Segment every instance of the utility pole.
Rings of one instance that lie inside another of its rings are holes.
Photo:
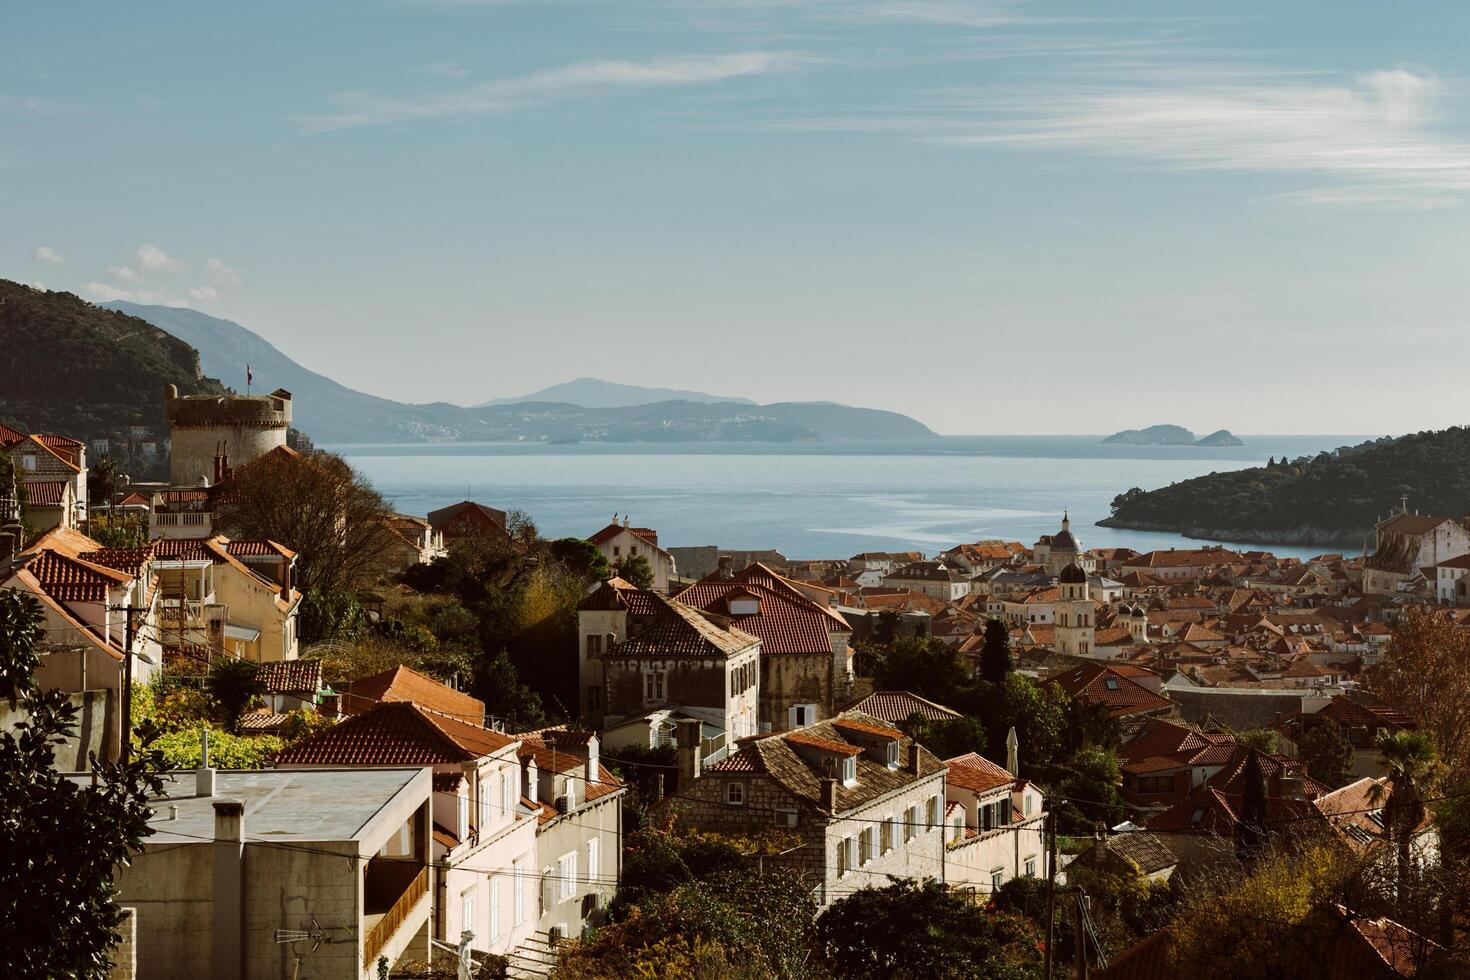
[[[1087,930],[1087,905],[1088,899],[1083,889],[1077,888],[1074,892],[1075,901],[1073,913],[1074,917],[1074,935],[1076,962],[1076,980],[1089,980],[1089,934]]]
[[[121,608],[125,616],[125,641],[123,675],[123,687],[121,711],[122,727],[120,762],[125,766],[130,762],[132,729],[131,708],[134,632],[133,608],[130,604]]]
[[[1046,826],[1047,840],[1047,893],[1046,938],[1044,956],[1044,980],[1053,980],[1055,960],[1054,951],[1055,935],[1056,885],[1056,841],[1055,808],[1050,800],[1046,800],[1047,810]]]

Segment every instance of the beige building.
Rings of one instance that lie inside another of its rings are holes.
[[[165,795],[155,800],[143,851],[116,870],[119,905],[132,910],[130,959],[112,976],[153,980],[257,980],[294,976],[370,980],[377,976],[377,960],[427,959],[434,900],[430,826],[432,775],[423,767],[338,770],[185,771],[168,775]]]
[[[675,562],[671,554],[659,546],[657,531],[650,528],[632,527],[626,515],[618,524],[618,515],[614,515],[614,521],[588,538],[610,564],[616,566],[620,561],[633,556],[640,556],[647,560],[653,577],[651,588],[664,594],[668,593],[677,573]]]
[[[265,396],[211,395],[180,396],[175,385],[167,385],[164,395],[164,408],[171,438],[170,479],[177,486],[197,486],[219,481],[221,458],[233,466],[242,466],[274,449],[285,446],[292,417],[292,394],[281,388]]]
[[[1007,770],[974,753],[946,760],[946,881],[988,895],[1013,878],[1024,876],[1044,878],[1047,874],[1044,834],[1045,814],[1042,792],[1033,784],[1014,775],[1015,751],[1012,747]]]

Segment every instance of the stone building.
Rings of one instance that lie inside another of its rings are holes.
[[[1069,514],[1065,511],[1060,529],[1055,535],[1042,535],[1033,547],[1033,561],[1042,566],[1049,575],[1057,577],[1068,564],[1075,564],[1085,572],[1090,573],[1095,570],[1095,560],[1086,554],[1079,539],[1071,532]]]
[[[805,876],[823,906],[865,886],[885,884],[889,877],[945,880],[945,763],[897,729],[859,712],[845,712],[838,717],[801,729],[749,741],[734,755],[706,769],[696,747],[698,727],[690,721],[680,728],[680,792],[666,802],[679,824],[730,835],[766,834],[773,828],[793,835],[793,845],[778,856],[764,859],[772,866],[785,866]]]
[[[1442,564],[1470,553],[1470,533],[1465,526],[1448,517],[1409,513],[1406,496],[1399,512],[1378,523],[1375,530],[1375,551],[1364,562],[1363,593],[1369,595],[1390,595],[1396,592],[1401,584]]]
[[[655,592],[638,588],[620,578],[614,577],[588,595],[578,606],[579,714],[590,724],[600,728],[605,710],[602,654],[639,632],[660,615],[664,608]]]
[[[1055,625],[1055,648],[1060,653],[1081,656],[1093,654],[1095,626],[1095,608],[1090,595],[1088,574],[1074,563],[1062,569],[1059,578],[1059,595],[1054,605]]]
[[[854,676],[851,645],[852,627],[840,613],[812,600],[791,583],[763,565],[757,563],[729,578],[709,578],[695,584],[677,595],[679,601],[729,619],[736,628],[761,639],[760,698],[760,723],[762,731],[801,727],[835,715],[850,700]]]
[[[292,394],[281,388],[265,396],[218,396],[208,395],[180,396],[175,385],[167,385],[165,391],[165,415],[170,428],[171,440],[170,480],[176,485],[193,485],[218,479],[217,460],[223,457],[233,466],[241,466],[276,448],[285,446],[292,417]]]
[[[673,706],[719,729],[722,746],[757,732],[762,640],[732,625],[730,620],[660,596],[654,596],[662,608],[657,618],[634,636],[611,647],[600,656],[606,701],[603,724],[610,726]]]

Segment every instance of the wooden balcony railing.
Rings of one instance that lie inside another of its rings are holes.
[[[413,879],[405,890],[366,936],[363,951],[363,964],[365,969],[370,967],[413,908],[428,892],[428,868],[424,866]]]

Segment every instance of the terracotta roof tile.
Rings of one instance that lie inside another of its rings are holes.
[[[341,694],[341,710],[347,714],[356,714],[369,710],[379,702],[412,702],[432,711],[477,725],[483,722],[485,715],[484,703],[478,699],[453,689],[406,666],[400,665],[374,675],[356,680],[345,686]]]
[[[284,749],[275,759],[279,764],[369,766],[449,764],[471,761],[515,744],[518,739],[427,710],[408,702],[390,702],[353,716]]]
[[[54,507],[62,506],[65,500],[66,491],[70,484],[68,480],[50,480],[46,481],[23,482],[27,501],[31,506]]]
[[[851,628],[840,615],[814,602],[765,566],[757,563],[746,568],[732,580],[708,579],[695,584],[676,595],[678,601],[708,611],[727,612],[727,595],[737,589],[754,593],[761,599],[758,613],[730,617],[736,627],[761,639],[763,654],[824,653],[830,657],[832,649],[831,632],[851,633]]]
[[[961,717],[959,712],[906,691],[883,691],[873,693],[852,705],[851,710],[859,711],[891,724],[901,723],[914,713],[929,721],[946,720]]]

